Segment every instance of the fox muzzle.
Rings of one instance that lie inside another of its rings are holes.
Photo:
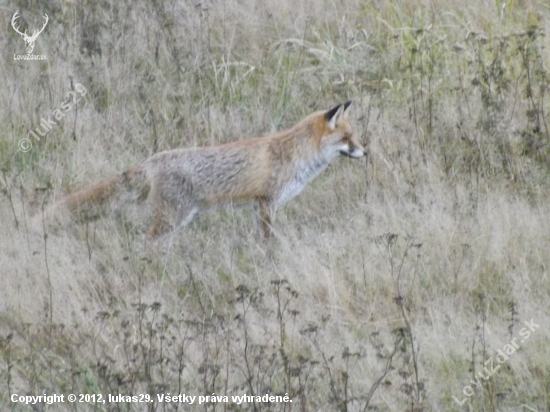
[[[348,151],[342,150],[340,151],[340,155],[352,158],[360,158],[364,156],[366,156],[367,152],[363,149],[356,147],[350,147]]]

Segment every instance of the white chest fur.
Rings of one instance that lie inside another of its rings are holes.
[[[310,182],[323,171],[324,171],[333,159],[338,156],[338,152],[330,151],[327,150],[325,153],[321,152],[315,157],[297,164],[295,170],[295,174],[291,181],[286,184],[283,188],[276,203],[278,206],[283,205],[301,192],[304,188]]]

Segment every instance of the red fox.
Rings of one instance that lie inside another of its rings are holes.
[[[128,170],[119,176],[85,188],[66,197],[56,207],[62,206],[78,216],[89,217],[97,213],[96,207],[104,203],[119,193],[137,188],[141,200],[146,199],[153,215],[148,236],[154,238],[178,226],[187,225],[199,211],[215,206],[256,201],[259,205],[260,229],[265,241],[270,238],[272,218],[277,207],[283,205],[301,192],[303,188],[326,168],[332,160],[342,155],[353,158],[360,158],[366,155],[366,151],[355,138],[346,114],[351,101],[329,110],[313,113],[289,129],[262,137],[244,139],[216,146],[171,150],[157,153],[136,167]]]

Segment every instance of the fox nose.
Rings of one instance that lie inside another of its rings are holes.
[[[356,158],[360,158],[367,155],[367,154],[366,150],[361,147],[352,147],[350,152],[349,155],[351,157]]]

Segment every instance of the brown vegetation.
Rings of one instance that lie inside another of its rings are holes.
[[[47,61],[13,61],[12,54],[25,54],[25,44],[10,26],[4,24],[0,122],[0,410],[28,410],[10,401],[11,394],[122,394],[259,395],[290,395],[292,403],[127,404],[57,404],[49,410],[437,411],[541,411],[550,409],[550,195],[550,135],[548,127],[548,29],[550,9],[546,1],[279,1],[277,0],[20,2],[0,9],[2,21],[9,22],[18,8],[20,29],[39,27],[44,13],[50,17],[32,52],[47,55]],[[338,161],[277,215],[274,241],[266,248],[259,246],[250,208],[207,213],[151,251],[143,251],[143,229],[131,213],[86,223],[68,224],[56,231],[43,230],[40,217],[46,205],[73,190],[120,173],[159,150],[221,143],[283,129],[317,109],[329,108],[352,97],[350,115],[362,143],[370,148],[368,162]],[[17,149],[18,142],[63,102],[79,82],[89,93],[25,154]],[[484,365],[532,319],[541,327],[489,378],[473,385]],[[461,408],[451,397],[463,399],[467,384],[475,392]]]

